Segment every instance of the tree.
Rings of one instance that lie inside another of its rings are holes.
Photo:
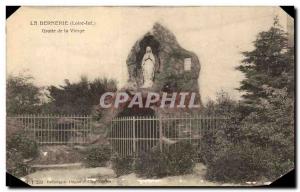
[[[65,80],[65,84],[60,86],[52,86],[48,87],[49,94],[48,97],[52,100],[48,104],[49,112],[53,113],[66,114],[90,114],[93,106],[99,104],[99,99],[103,93],[109,91],[113,92],[117,90],[116,81],[107,79],[108,78],[96,79],[90,82],[86,77],[82,76],[79,82],[74,83],[70,83],[69,80]]]
[[[254,43],[254,50],[242,53],[244,58],[238,69],[245,74],[245,79],[242,81],[239,89],[245,93],[239,105],[233,106],[229,108],[224,104],[228,103],[226,97],[220,97],[215,105],[212,105],[215,111],[221,111],[222,113],[229,114],[237,120],[233,124],[231,119],[226,125],[226,129],[217,129],[216,146],[212,148],[212,155],[208,162],[208,168],[207,177],[215,180],[226,181],[255,181],[266,178],[270,181],[275,179],[294,168],[294,61],[294,49],[287,46],[287,36],[278,23],[278,19],[275,17],[273,25],[269,30],[259,33]]]
[[[243,103],[249,109],[240,123],[241,127],[241,140],[249,142],[248,147],[260,149],[266,151],[260,159],[265,162],[265,166],[269,169],[263,175],[273,179],[285,173],[294,167],[294,49],[287,46],[287,35],[278,23],[278,19],[275,17],[273,26],[268,31],[259,33],[258,37],[254,43],[254,50],[249,52],[243,52],[245,58],[242,65],[238,69],[244,73],[246,77],[241,83],[240,90],[245,91]]]
[[[281,89],[286,87],[289,94],[291,97],[294,93],[293,92],[294,88],[293,84],[294,80],[293,78],[294,68],[294,51],[287,46],[287,36],[279,24],[277,19],[275,17],[273,25],[269,30],[259,33],[257,38],[254,42],[254,50],[241,53],[246,57],[242,60],[242,64],[237,69],[244,73],[246,78],[242,81],[239,90],[246,92],[243,96],[245,102],[250,108],[254,108],[261,98],[267,98],[267,94],[264,90],[263,86],[269,86],[275,88]]]
[[[275,179],[276,178],[290,170],[294,167],[294,99],[290,97],[286,88],[281,89],[265,86],[263,89],[268,98],[260,99],[256,106],[256,110],[252,112],[244,118],[240,125],[244,128],[241,130],[243,137],[240,138],[248,141],[252,144],[251,148],[258,148],[261,150],[265,151],[264,156],[265,166],[269,168],[264,174],[269,178]]]
[[[36,113],[39,112],[39,107],[41,103],[40,96],[41,96],[40,89],[40,88],[34,85],[32,81],[33,81],[33,77],[29,75],[23,74],[22,73],[17,76],[11,75],[8,76],[6,84],[7,95],[6,96],[6,101],[7,115],[26,114]]]
[[[219,116],[236,117],[238,111],[237,111],[239,104],[238,102],[234,100],[230,97],[229,93],[228,93],[223,90],[221,90],[216,93],[216,101],[211,101],[213,100],[208,101],[203,111],[204,114],[210,116]]]

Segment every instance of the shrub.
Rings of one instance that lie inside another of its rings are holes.
[[[161,177],[173,175],[177,175],[186,174],[192,172],[193,168],[195,164],[195,159],[196,155],[194,147],[188,142],[180,142],[173,145],[169,146],[169,149],[165,146],[162,153],[158,148],[153,149],[150,153],[143,154],[140,158],[137,159],[136,166],[136,170],[137,174],[143,177],[149,177],[147,178],[156,177]]]
[[[26,162],[25,163],[25,159],[31,158],[35,158],[37,156],[38,152],[38,147],[36,142],[27,137],[25,133],[24,132],[20,132],[15,135],[12,135],[7,141],[6,159],[7,171],[11,174],[17,177],[25,176],[26,175],[30,173],[30,168]]]
[[[168,170],[170,175],[177,175],[191,173],[195,165],[196,151],[192,144],[188,142],[181,142],[171,146],[170,150],[165,154],[167,154],[168,164]]]
[[[24,162],[24,158],[20,152],[12,151],[7,151],[6,154],[6,161],[7,171],[11,174],[17,177],[21,177],[26,175],[30,173],[30,167],[25,163]]]
[[[274,166],[275,158],[276,158],[274,153],[268,150],[268,148],[259,147],[247,142],[242,143],[244,144],[237,145],[233,145],[221,151],[216,152],[215,155],[208,164],[207,169],[207,174],[206,176],[208,179],[223,182],[237,182],[254,181],[258,181],[264,178],[272,179],[275,175],[276,170]]]
[[[108,161],[110,160],[111,156],[111,150],[109,146],[105,145],[96,145],[98,146],[93,146],[88,148],[87,151],[84,152],[85,158],[84,157],[84,162],[87,167],[98,167],[105,166]]]
[[[25,132],[20,132],[13,136],[8,140],[7,141],[7,150],[9,151],[13,150],[21,153],[22,157],[27,158],[33,158],[37,156],[38,154],[38,146],[36,142],[28,137]]]
[[[133,172],[134,170],[134,162],[133,158],[129,157],[120,157],[119,154],[114,154],[113,158],[112,159],[112,167],[118,177],[119,176],[129,174]]]
[[[167,161],[168,161],[166,154],[162,153],[159,149],[155,148],[155,149],[151,151],[148,153],[141,154],[141,155],[136,161],[135,170],[138,175],[142,177],[148,177],[146,178],[157,177],[163,177],[168,175]]]

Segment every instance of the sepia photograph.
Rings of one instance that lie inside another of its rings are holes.
[[[15,180],[28,186],[41,187],[258,187],[267,187],[295,171],[295,107],[296,83],[294,29],[294,7],[265,6],[19,6],[6,18],[6,159],[7,185],[12,187]]]

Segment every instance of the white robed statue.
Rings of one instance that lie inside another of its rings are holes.
[[[144,88],[148,88],[152,87],[153,83],[154,74],[155,64],[155,58],[152,52],[152,51],[151,47],[147,46],[146,48],[146,52],[144,56],[143,57],[141,67],[142,67],[143,79],[143,85],[140,87]]]

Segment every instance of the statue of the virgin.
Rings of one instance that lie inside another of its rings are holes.
[[[146,52],[144,56],[143,57],[141,67],[142,67],[143,81],[143,86],[142,84],[141,88],[148,88],[152,87],[153,83],[154,74],[155,66],[155,58],[152,52],[152,50],[150,46],[147,46],[146,48]]]

